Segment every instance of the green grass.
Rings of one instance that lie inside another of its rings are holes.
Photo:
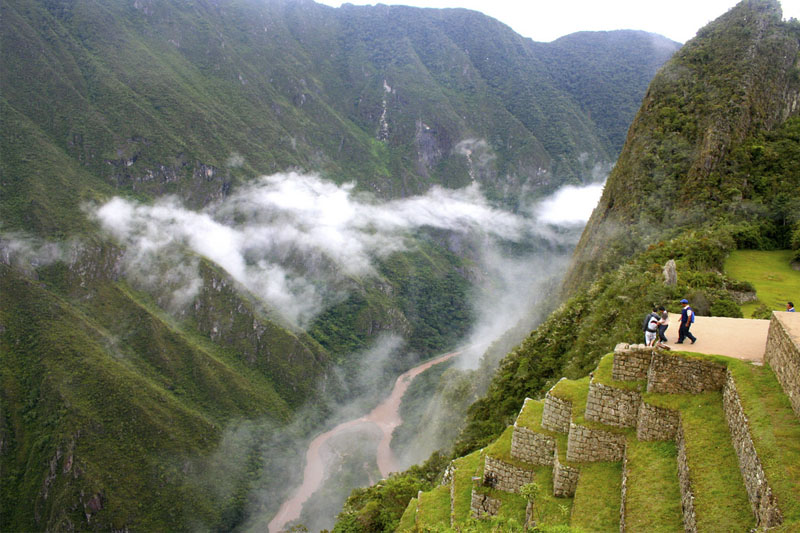
[[[695,499],[695,511],[699,530],[740,531],[747,525],[754,526],[754,520],[738,465],[738,460],[732,445],[722,406],[722,392],[707,392],[694,395],[646,395],[646,401],[653,404],[680,410],[686,441],[686,451]]]
[[[800,305],[800,271],[792,269],[790,264],[795,252],[788,250],[769,251],[747,250],[737,250],[732,252],[725,263],[725,269],[726,273],[737,280],[750,282],[755,288],[759,300],[741,305],[742,312],[745,317],[750,317],[755,309],[762,304],[767,306],[771,310],[783,311],[788,300]]]
[[[772,370],[767,366],[761,367],[738,362],[729,367],[734,377],[744,411],[750,425],[750,433],[767,479],[777,500],[787,526],[793,523],[796,527],[800,525],[800,422],[794,414],[788,398],[783,391]]]
[[[628,470],[626,512],[626,530],[632,532],[663,533],[684,532],[682,517],[677,465],[677,450],[674,442],[641,442],[633,438],[629,438],[627,448]]]
[[[563,379],[558,382],[549,393],[560,399],[572,402],[572,416],[573,420],[577,417],[582,415],[585,410],[586,402],[588,395],[588,387],[590,380],[590,375],[577,380],[567,379]]]
[[[570,525],[594,532],[618,532],[619,528],[622,466],[620,462],[613,463],[604,462],[581,465],[580,476],[575,495],[571,516]]]
[[[409,502],[407,507],[401,518],[400,522],[396,531],[398,532],[413,531],[415,527],[416,514],[418,502],[417,498],[412,498]]]
[[[454,513],[454,526],[463,525],[469,517],[470,513],[471,497],[473,482],[472,477],[481,477],[482,471],[478,468],[483,466],[482,456],[480,451],[476,451],[469,455],[455,460],[455,471],[453,475],[454,491],[453,509]]]
[[[539,516],[537,523],[549,525],[564,525],[568,524],[573,505],[574,498],[558,498],[553,495],[552,468],[544,466],[534,468],[534,482],[540,486],[540,490],[538,496],[535,501],[535,505]]]
[[[439,485],[431,491],[420,493],[419,500],[417,518],[417,526],[421,529],[429,528],[446,527],[450,527],[450,489],[449,485]]]

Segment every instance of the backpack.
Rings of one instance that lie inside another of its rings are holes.
[[[650,331],[648,328],[649,323],[651,319],[651,317],[655,316],[658,320],[660,317],[654,313],[652,311],[645,316],[642,327],[644,332]]]
[[[686,307],[691,311],[691,318],[690,323],[694,323],[695,321],[695,314],[696,314],[693,309],[689,306]]]

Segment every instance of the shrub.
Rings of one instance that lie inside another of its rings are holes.
[[[762,304],[755,309],[751,315],[751,318],[756,319],[770,319],[772,314],[772,310],[770,310],[766,305]]]
[[[731,299],[723,298],[724,299],[719,299],[712,304],[710,310],[711,316],[724,317],[743,318],[742,312],[739,306]]]

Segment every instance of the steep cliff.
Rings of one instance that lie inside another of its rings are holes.
[[[796,22],[782,22],[780,4],[776,1],[753,1],[743,2],[703,29],[672,58],[653,80],[628,134],[628,139],[608,180],[603,195],[582,236],[564,283],[565,291],[572,294],[634,253],[655,242],[675,228],[685,228],[713,220],[757,224],[770,215],[758,212],[757,207],[780,192],[791,194],[794,182],[763,184],[746,172],[737,172],[735,166],[758,164],[755,138],[767,134],[800,112],[800,70],[798,40],[800,30]],[[747,151],[744,162],[736,157],[741,150]],[[775,244],[787,246],[788,241]]]

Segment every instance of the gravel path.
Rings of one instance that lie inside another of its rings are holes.
[[[722,317],[713,317],[697,316],[690,329],[691,333],[698,339],[694,345],[687,339],[681,344],[676,344],[680,319],[680,314],[670,314],[670,323],[666,335],[668,341],[667,345],[674,350],[687,351],[708,354],[715,354],[753,361],[763,361],[770,320],[741,319]]]

